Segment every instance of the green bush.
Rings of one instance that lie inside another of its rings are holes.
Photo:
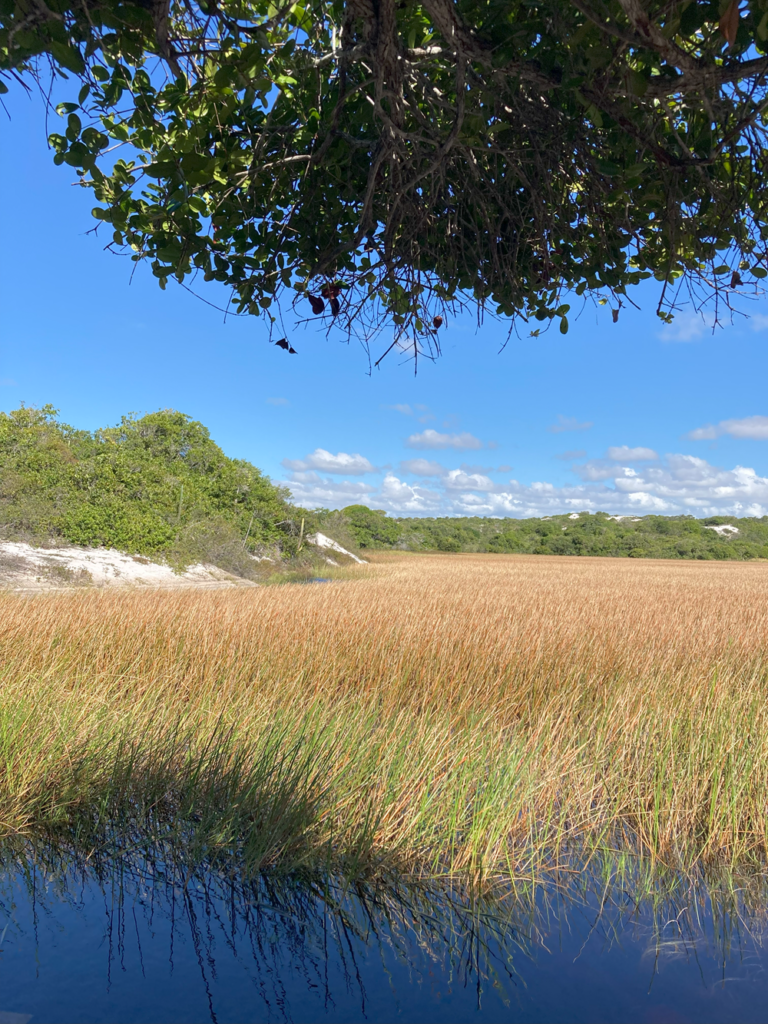
[[[72,507],[65,512],[61,520],[61,532],[68,541],[78,545],[116,547],[129,551],[142,552],[151,552],[163,550],[173,541],[175,534],[173,526],[158,515],[149,510],[125,508],[125,504],[107,500],[103,504],[85,503]]]
[[[666,517],[657,515],[616,520],[600,512],[593,514],[582,512],[575,520],[568,514],[526,519],[469,517],[431,518],[427,517],[401,518],[392,521],[399,526],[398,548],[417,551],[439,551],[456,550],[474,552],[608,556],[614,557],[737,560],[765,559],[768,554],[768,518],[738,518],[731,516],[717,516],[699,520],[687,515]],[[738,534],[721,536],[708,527],[726,524],[736,526]]]
[[[125,416],[118,426],[92,432],[77,430],[58,420],[55,410],[48,405],[42,409],[21,408],[0,416],[0,528],[6,536],[42,541],[58,541],[90,546],[102,545],[144,555],[173,555],[177,560],[213,552],[215,557],[243,570],[251,550],[280,544],[292,522],[304,514],[288,504],[288,491],[275,485],[248,461],[229,459],[211,439],[207,428],[182,413],[167,409],[140,417]]]
[[[521,543],[520,539],[516,533],[506,532],[492,537],[488,542],[487,549],[489,552],[502,553],[510,553],[519,551]]]
[[[436,538],[436,547],[438,551],[447,552],[458,552],[462,550],[462,546],[460,540],[455,536],[443,534],[438,534]]]
[[[399,539],[401,530],[397,522],[387,517],[386,512],[378,510],[373,510],[363,505],[353,505],[344,508],[342,512],[350,531],[361,548],[373,548],[385,546],[394,546]]]

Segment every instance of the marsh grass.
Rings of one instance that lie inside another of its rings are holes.
[[[358,579],[318,586],[274,587],[246,591],[91,593],[0,597],[0,825],[6,836],[55,835],[95,849],[120,832],[158,841],[181,837],[195,856],[220,864],[235,856],[248,873],[268,867],[343,869],[350,877],[395,868],[418,874],[523,880],[609,853],[615,866],[628,854],[662,872],[761,869],[768,853],[768,602],[768,572],[763,565],[736,563],[664,563],[534,557],[387,555]]]

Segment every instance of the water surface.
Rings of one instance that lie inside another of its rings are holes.
[[[570,888],[539,886],[534,894],[479,899],[441,886],[398,882],[351,886],[338,879],[275,879],[265,875],[247,884],[213,871],[193,873],[129,852],[101,865],[28,855],[5,860],[0,883],[0,1022],[249,1022],[253,1021],[586,1022],[763,1022],[768,1020],[768,954],[761,943],[761,914],[737,893],[725,897],[683,887],[673,895],[647,891],[643,899],[610,880]]]

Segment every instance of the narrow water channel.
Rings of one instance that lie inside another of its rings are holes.
[[[573,1022],[765,1022],[768,1018],[768,952],[762,944],[762,911],[737,891],[726,896],[680,885],[672,894],[647,889],[643,897],[605,877],[575,887],[539,886],[534,894],[477,899],[437,885],[394,883],[348,887],[338,878],[322,880],[260,878],[244,884],[217,872],[185,873],[163,861],[129,853],[100,864],[82,861],[77,865],[31,851],[4,860],[0,882],[0,1022],[249,1022],[254,1021]]]

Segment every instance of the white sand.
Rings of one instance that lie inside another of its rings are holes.
[[[705,526],[706,529],[712,530],[722,537],[726,536],[736,536],[740,532],[738,528],[730,524],[722,524],[720,525],[715,525]]]
[[[154,562],[145,557],[105,548],[88,548],[73,546],[40,548],[21,542],[0,542],[0,588],[22,591],[54,590],[78,586],[152,588],[170,589],[187,587],[208,588],[255,587],[257,583],[234,575],[212,565],[194,564],[182,573],[176,573],[170,565]],[[318,548],[344,555],[358,563],[365,564],[362,560],[322,533],[318,533],[306,539]],[[267,556],[252,556],[255,561],[274,561]],[[329,554],[324,560],[331,565],[339,565]]]
[[[320,532],[306,538],[308,542],[320,548],[334,551],[350,558],[360,564],[367,564],[365,560],[358,557],[345,549],[335,541]]]
[[[218,588],[223,587],[251,587],[259,585],[209,565],[197,564],[189,567],[184,573],[177,573],[168,565],[155,563],[141,556],[132,556],[114,549],[74,547],[36,548],[22,542],[0,542],[0,587],[21,590],[44,590],[86,585],[101,587],[144,587],[167,588],[190,587]]]

